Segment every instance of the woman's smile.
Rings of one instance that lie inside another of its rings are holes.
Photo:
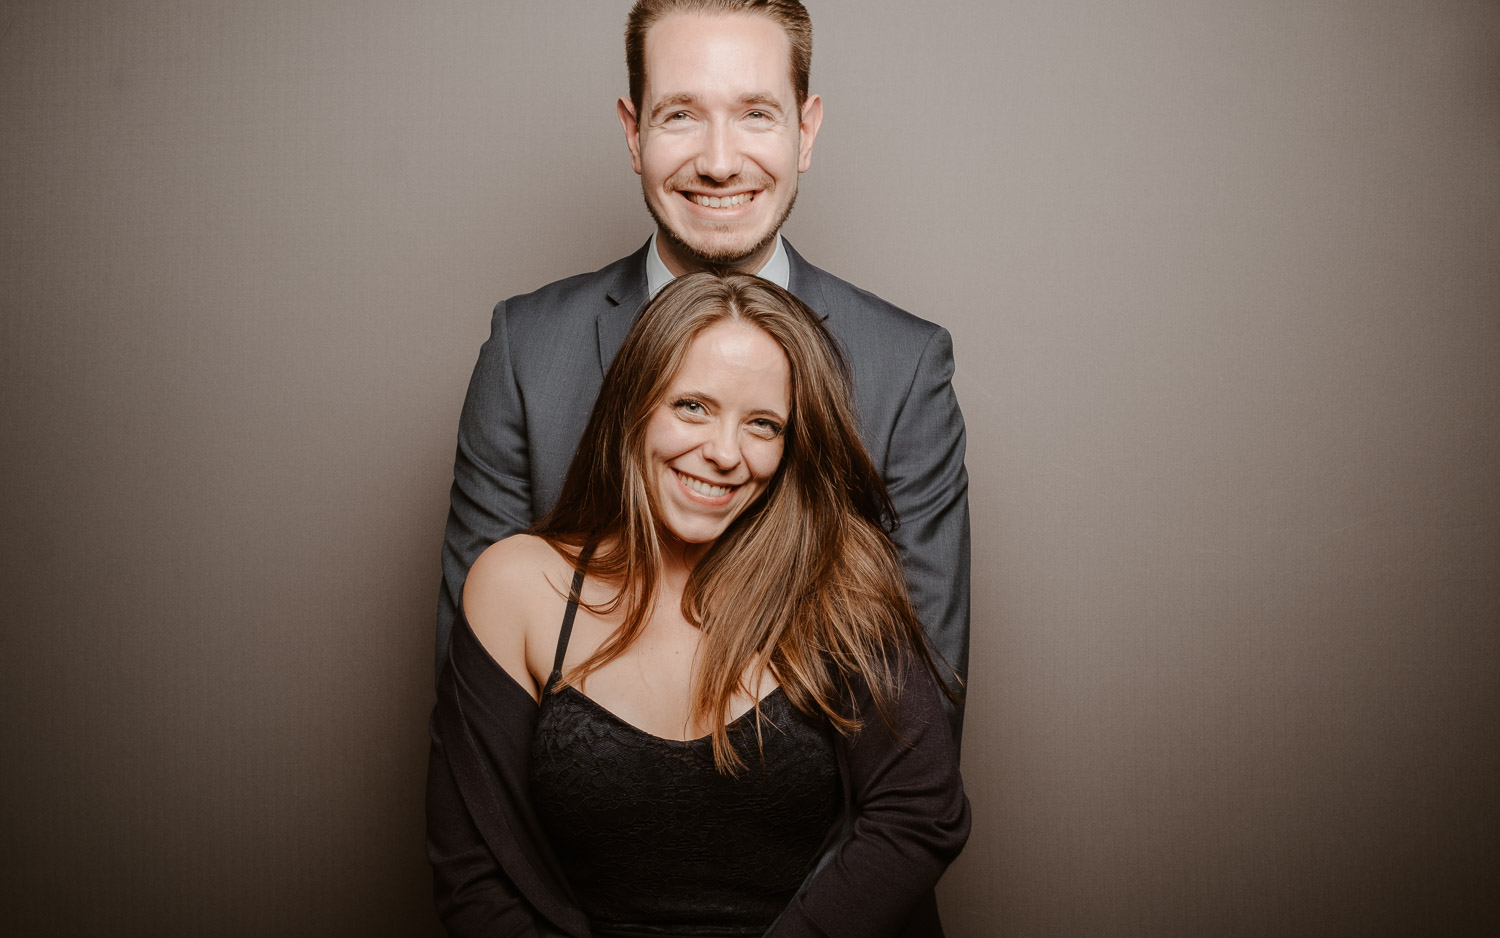
[[[704,498],[716,501],[722,499],[740,486],[736,485],[716,485],[682,472],[681,470],[673,469],[674,473],[681,484],[690,491]]]

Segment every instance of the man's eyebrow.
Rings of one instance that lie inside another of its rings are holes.
[[[741,105],[758,105],[779,110],[782,108],[781,102],[774,94],[767,92],[760,92],[743,95],[740,100]]]
[[[663,111],[693,104],[697,102],[697,96],[689,92],[678,92],[665,95],[654,103],[651,112],[652,119],[659,116]]]
[[[693,105],[699,102],[698,96],[690,92],[676,92],[664,95],[653,104],[650,114],[652,119],[656,119],[664,112],[677,108]],[[738,103],[742,106],[758,106],[779,111],[784,110],[780,99],[771,92],[751,92],[741,96]]]

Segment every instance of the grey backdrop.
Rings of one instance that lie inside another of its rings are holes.
[[[949,327],[957,338],[959,396],[969,421],[975,568],[973,678],[965,757],[975,836],[941,889],[953,936],[1496,934],[1500,889],[1500,5],[1478,0],[1015,0],[815,0],[815,81],[828,113],[789,235],[815,263]],[[626,2],[336,1],[3,0],[0,9],[0,471],[3,512],[0,666],[0,929],[10,934],[431,935],[421,810],[437,562],[458,406],[494,300],[620,257],[649,234],[614,114]]]

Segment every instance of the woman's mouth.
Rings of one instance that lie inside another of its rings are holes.
[[[727,486],[715,485],[688,475],[674,469],[674,473],[680,482],[691,491],[708,498],[720,498],[728,494],[739,486]]]

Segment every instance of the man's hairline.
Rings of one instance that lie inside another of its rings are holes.
[[[786,77],[791,88],[796,123],[800,126],[802,112],[807,101],[818,96],[810,89],[802,100],[797,100],[798,91],[793,70],[793,47],[792,38],[788,31],[771,13],[753,9],[725,10],[699,8],[674,10],[655,20],[645,31],[642,36],[641,71],[642,101],[630,101],[638,122],[643,120],[642,110],[649,81],[649,49],[652,33],[661,24],[674,17],[696,16],[701,18],[758,17],[774,25],[785,44],[786,62]],[[627,89],[626,99],[631,100]]]

